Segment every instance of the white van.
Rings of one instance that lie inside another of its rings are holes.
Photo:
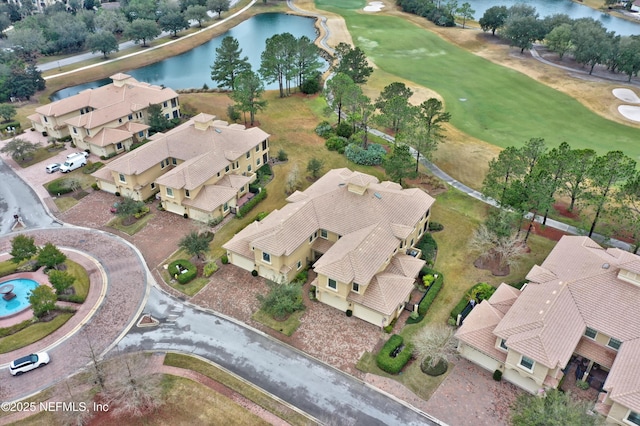
[[[66,173],[77,169],[83,166],[85,166],[87,161],[85,156],[81,153],[78,153],[77,155],[70,157],[64,162],[60,168],[61,173]]]

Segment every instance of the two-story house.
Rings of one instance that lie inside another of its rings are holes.
[[[290,282],[299,271],[311,264],[318,277],[313,283],[318,300],[343,311],[351,310],[354,316],[379,326],[388,324],[399,315],[410,297],[416,277],[425,262],[405,253],[420,254],[414,247],[427,229],[433,198],[420,189],[404,189],[394,182],[380,182],[373,176],[343,168],[331,170],[303,192],[296,191],[286,200],[290,203],[271,213],[264,219],[250,224],[224,245],[230,263],[250,271],[256,270],[260,276],[279,282]]]
[[[157,133],[144,145],[117,158],[93,174],[102,190],[144,201],[158,192],[163,207],[168,211],[205,222],[228,214],[239,205],[239,200],[248,198],[249,184],[255,180],[255,171],[269,161],[269,135],[257,127],[248,129],[243,125],[217,120],[215,116],[202,113],[166,133]]]
[[[165,118],[180,118],[179,102],[177,93],[171,89],[140,82],[126,74],[119,73],[111,76],[112,83],[98,88],[85,90],[76,95],[47,104],[36,109],[36,113],[28,117],[36,130],[56,138],[71,136],[73,143],[83,150],[87,149],[97,156],[107,156],[127,150],[135,143],[148,137],[149,121],[148,109],[150,105],[159,105]]]
[[[605,249],[587,237],[565,236],[558,243],[541,266],[534,266],[527,276],[528,283],[521,290],[502,284],[491,298],[482,302],[474,308],[456,333],[459,343],[458,348],[462,356],[491,371],[501,370],[505,379],[532,393],[547,388],[556,388],[569,368],[580,379],[595,385],[601,392],[596,409],[606,416],[609,423],[640,426],[640,370],[637,363],[640,358],[640,313],[637,307],[640,300],[640,256],[615,248]]]

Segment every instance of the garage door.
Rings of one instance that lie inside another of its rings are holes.
[[[118,191],[114,183],[110,183],[100,180],[99,181],[99,185],[101,189],[102,190],[109,193],[114,194]]]
[[[230,252],[228,256],[230,263],[245,270],[249,271],[253,271],[255,266],[254,264],[254,260],[241,256],[236,253],[232,253]]]
[[[382,320],[384,317],[382,314],[360,305],[354,304],[353,309],[353,314],[354,316],[377,326],[382,326]]]
[[[493,372],[500,366],[500,362],[477,350],[465,344],[461,344],[460,351],[461,355],[465,358],[489,371]]]

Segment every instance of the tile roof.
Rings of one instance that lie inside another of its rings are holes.
[[[640,339],[634,339],[634,340],[623,343],[616,357],[603,388],[609,392],[609,396],[612,400],[632,409],[637,412],[640,411],[640,367]]]
[[[182,203],[183,204],[206,212],[210,212],[234,198],[237,194],[237,189],[229,187],[214,185],[205,185],[198,193],[196,197],[192,199],[185,198]]]
[[[347,300],[357,303],[381,313],[385,315],[390,315],[402,304],[407,300],[414,287],[415,278],[409,278],[387,273],[380,273],[375,276],[366,287],[365,293],[358,293],[350,292]]]
[[[103,147],[130,139],[132,137],[132,133],[128,131],[124,130],[107,128],[103,128],[96,134],[92,137],[86,137],[85,141],[91,144],[98,146]]]
[[[177,93],[169,88],[165,88],[138,81],[126,74],[117,74],[110,77],[115,82],[98,88],[85,90],[76,95],[47,104],[36,109],[37,113],[47,116],[61,116],[88,107],[95,110],[79,116],[77,121],[71,121],[77,126],[82,125],[95,126],[104,121],[109,116],[111,121],[145,108],[152,104],[158,104],[178,97]],[[114,116],[117,112],[120,116]],[[96,112],[102,110],[104,112]]]
[[[502,362],[506,360],[507,353],[496,348],[496,337],[493,333],[493,329],[500,321],[503,317],[504,313],[492,306],[489,300],[483,300],[480,304],[476,305],[463,323],[456,332],[455,337],[459,340],[473,347],[489,356]]]

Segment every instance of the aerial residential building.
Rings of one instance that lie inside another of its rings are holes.
[[[269,161],[269,151],[268,134],[258,128],[247,129],[243,125],[217,120],[215,116],[202,113],[166,133],[157,133],[144,145],[117,158],[93,174],[102,190],[140,200],[146,199],[157,193],[164,208],[171,212],[205,222],[228,215],[251,197],[249,186],[256,178],[255,172]]]
[[[424,264],[414,246],[427,229],[433,198],[419,188],[405,189],[393,182],[380,182],[373,176],[343,168],[331,170],[303,192],[297,191],[287,198],[288,204],[264,218],[249,225],[224,244],[230,263],[250,271],[256,270],[260,276],[280,282],[292,280],[298,272],[312,264],[317,276],[312,285],[316,287],[316,296],[318,300],[345,312],[349,309],[354,316],[379,326],[388,325],[401,313],[414,287],[415,279]]]
[[[558,243],[541,266],[534,266],[527,276],[528,284],[520,291],[503,283],[489,300],[483,301],[474,308],[456,333],[459,342],[458,351],[466,358],[490,371],[501,370],[503,378],[532,393],[547,388],[557,388],[565,373],[572,373],[601,391],[596,409],[607,417],[608,422],[623,425],[640,425],[640,370],[637,365],[640,355],[640,256],[615,248],[604,249],[588,237],[565,236]]]
[[[87,89],[75,95],[37,108],[35,113],[28,117],[36,130],[52,137],[59,138],[71,136],[73,142],[79,149],[88,150],[99,156],[109,156],[130,149],[131,145],[148,137],[149,121],[148,109],[150,105],[159,105],[165,118],[180,118],[180,111],[177,93],[171,89],[140,82],[126,74],[119,73],[111,76],[113,83],[94,89]]]

